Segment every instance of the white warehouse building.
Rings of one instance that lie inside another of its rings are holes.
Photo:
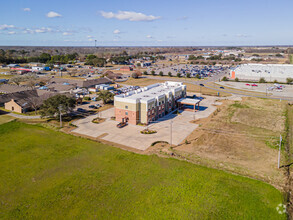
[[[266,81],[270,81],[271,82],[276,80],[279,82],[286,82],[287,77],[288,78],[293,78],[293,65],[287,64],[241,64],[234,69],[230,71],[230,78],[233,79],[237,78],[240,80],[254,81],[258,81],[260,78],[264,78]]]

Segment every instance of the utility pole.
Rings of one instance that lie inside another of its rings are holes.
[[[62,105],[59,105],[58,110],[59,108],[60,122],[60,128],[62,128],[62,112],[61,114],[62,109]]]
[[[280,168],[280,159],[281,145],[282,141],[282,137],[280,134],[280,141],[279,146],[278,159],[278,168]]]
[[[172,125],[173,121],[171,119],[170,124],[170,145],[172,148]]]

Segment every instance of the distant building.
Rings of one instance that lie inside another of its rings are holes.
[[[177,105],[176,101],[186,96],[186,86],[181,82],[165,82],[152,85],[133,91],[123,94],[114,96],[115,116],[117,121],[121,121],[126,120],[131,124],[143,123],[147,124],[158,119],[162,117],[166,114],[172,111]]]
[[[234,69],[230,71],[230,78],[233,79],[237,78],[240,80],[257,81],[261,78],[263,78],[267,81],[271,82],[276,80],[279,82],[286,82],[287,77],[288,78],[293,78],[293,65],[287,64],[243,64],[238,66]]]
[[[0,93],[5,93],[3,94],[12,93],[24,91],[31,90],[30,88],[25,86],[21,86],[10,84],[1,84],[0,87]]]
[[[128,66],[124,66],[119,69],[122,71],[131,71],[134,69],[132,67]]]

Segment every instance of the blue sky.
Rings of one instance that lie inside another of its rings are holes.
[[[97,39],[97,45],[106,46],[206,46],[213,45],[217,46],[226,45],[293,45],[292,11],[293,7],[293,0],[287,0],[200,0],[160,0],[137,1],[131,0],[53,0],[49,1],[35,0],[9,0],[1,1],[0,14],[0,45],[57,46],[93,46]]]

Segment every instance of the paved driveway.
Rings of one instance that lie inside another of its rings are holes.
[[[171,135],[171,120],[172,122],[172,144],[178,145],[199,125],[189,122],[195,119],[207,117],[217,108],[211,104],[214,104],[216,98],[207,98],[202,101],[200,111],[196,112],[183,111],[180,115],[173,114],[167,115],[149,126],[149,129],[158,131],[154,134],[141,134],[140,131],[146,128],[138,125],[128,125],[123,128],[117,128],[116,126],[118,122],[111,120],[110,117],[114,115],[114,108],[103,111],[101,117],[106,118],[106,121],[100,124],[96,124],[91,122],[98,115],[93,115],[75,122],[74,123],[78,128],[74,129],[73,132],[93,137],[95,138],[103,135],[102,139],[120,144],[141,150],[146,150],[154,141],[166,141],[170,143]]]

